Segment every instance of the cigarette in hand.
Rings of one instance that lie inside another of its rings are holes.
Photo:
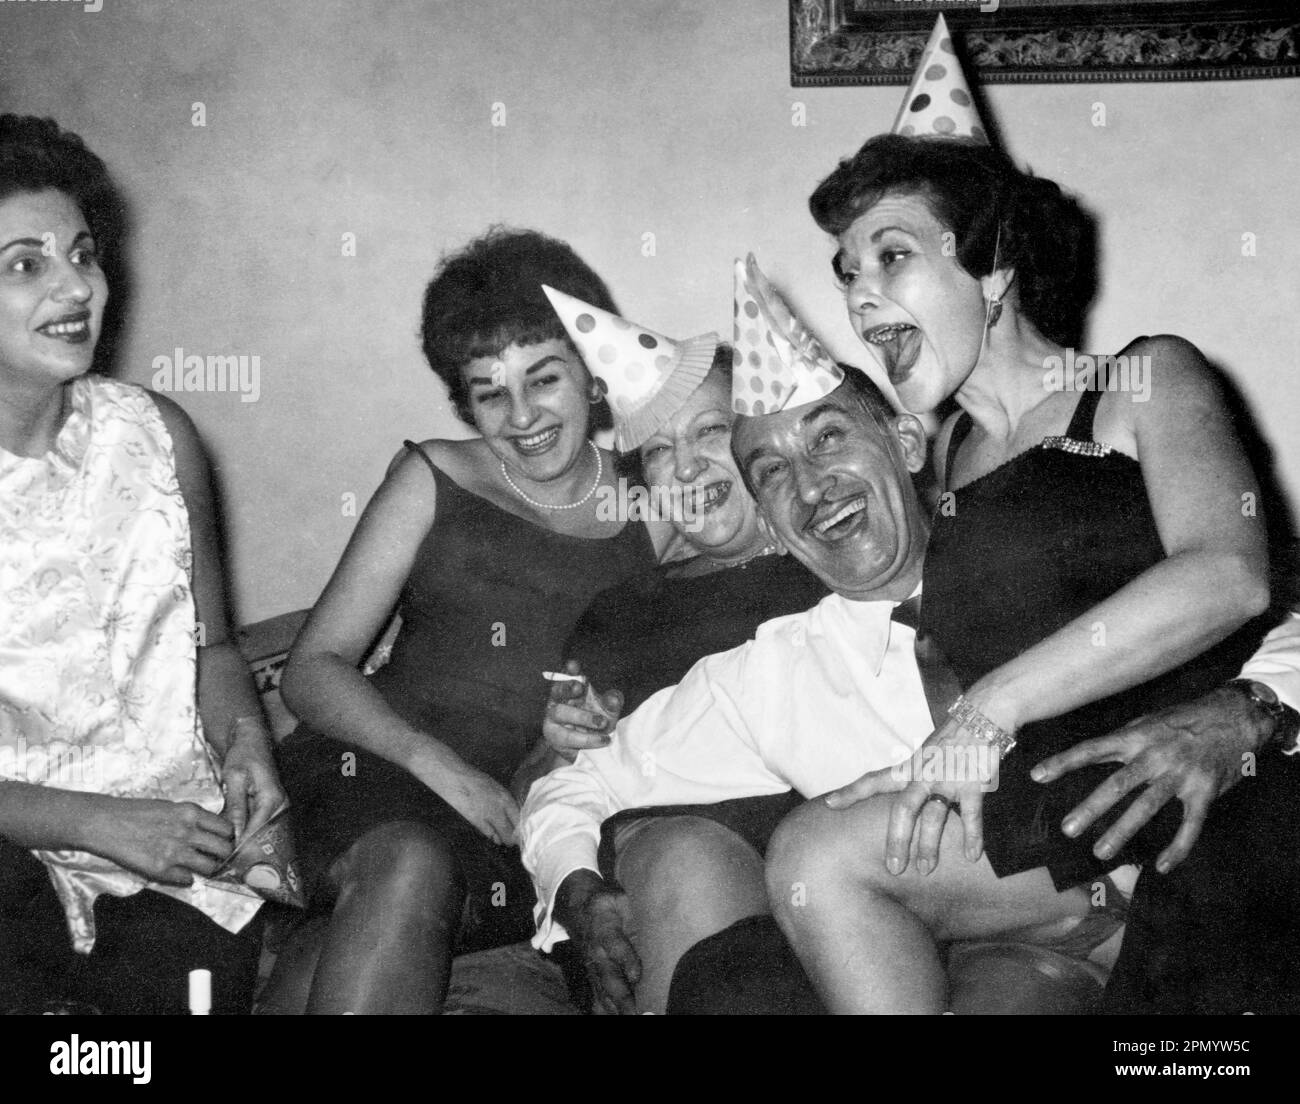
[[[554,682],[576,682],[585,685],[587,681],[586,677],[581,675],[573,675],[561,672],[542,671],[542,677],[547,680]]]

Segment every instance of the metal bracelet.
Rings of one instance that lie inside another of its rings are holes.
[[[950,716],[964,729],[971,733],[978,739],[996,746],[999,750],[1001,757],[1005,758],[1016,745],[1016,738],[987,717],[961,695],[948,710]]]

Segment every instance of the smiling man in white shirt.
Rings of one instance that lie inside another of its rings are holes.
[[[909,476],[925,465],[924,429],[911,415],[895,415],[867,378],[852,373],[822,398],[780,418],[741,419],[735,443],[745,473],[753,460],[739,443],[740,425],[761,423],[784,430],[797,445],[786,450],[787,462],[797,463],[805,441],[822,432],[840,433],[852,455],[835,493],[819,502],[814,524],[803,537],[781,532],[788,549],[836,591],[808,612],[766,623],[747,645],[700,661],[677,687],[661,691],[619,724],[610,747],[585,753],[533,785],[519,827],[525,862],[537,883],[539,932],[534,944],[545,950],[571,932],[581,941],[600,999],[609,1011],[662,1011],[675,958],[691,944],[755,909],[751,900],[735,915],[704,900],[709,894],[747,896],[702,857],[695,868],[679,867],[660,887],[660,897],[677,902],[678,937],[647,955],[636,953],[655,934],[636,930],[635,912],[620,887],[606,883],[597,870],[601,823],[621,810],[653,806],[703,804],[793,790],[809,798],[845,785],[870,770],[906,762],[935,728],[917,665],[913,630],[890,619],[895,606],[919,592],[928,526]],[[1087,894],[1056,894],[1044,872],[1022,874],[998,906],[1003,927],[1050,926],[1088,911]],[[1290,705],[1300,698],[1296,638],[1300,631],[1295,618],[1278,630],[1248,676],[1273,685]],[[1241,694],[1227,694],[1213,702],[1215,723],[1235,727],[1239,742],[1263,739],[1268,728]]]

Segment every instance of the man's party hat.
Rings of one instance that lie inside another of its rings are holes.
[[[543,289],[582,358],[607,397],[615,420],[615,443],[622,452],[637,448],[673,415],[708,376],[720,340],[714,332],[679,342],[631,322],[544,284]]]
[[[745,261],[735,261],[735,327],[732,408],[738,415],[747,416],[770,414],[816,401],[833,391],[844,378],[843,372],[808,329],[792,313],[759,268],[752,253]]]
[[[965,77],[954,51],[945,19],[940,13],[893,126],[892,133],[904,136],[926,136],[935,135],[965,138],[988,144],[988,137],[977,112]]]

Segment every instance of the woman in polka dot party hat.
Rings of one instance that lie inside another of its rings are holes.
[[[579,621],[565,649],[568,673],[585,676],[606,702],[614,689],[626,715],[658,691],[679,682],[700,658],[742,645],[766,621],[809,609],[828,593],[824,584],[792,556],[779,555],[746,487],[731,450],[733,355],[713,334],[679,343],[547,287],[547,293],[595,377],[606,386],[620,446],[636,447],[650,501],[669,510],[682,555],[597,596]],[[629,810],[605,824],[612,865],[607,871],[636,918],[634,943],[641,967],[636,995],[639,1008],[663,1012],[674,967],[686,947],[751,914],[764,895],[762,853],[768,836],[798,797],[791,792],[698,805]],[[613,737],[610,714],[592,711],[582,699],[593,690],[572,682],[556,682],[542,729],[552,754],[537,763],[537,775],[576,758],[579,751],[607,746]],[[668,862],[694,885],[714,887],[706,899],[696,892],[668,901],[652,872]],[[613,1000],[601,980],[609,971],[596,966],[597,998],[605,1008],[628,1007],[631,999]],[[710,353],[701,376],[701,353]],[[736,331],[747,340],[752,326]]]
[[[1185,859],[1213,798],[1240,779],[1239,748],[1225,744],[1214,756],[1181,746],[1165,760],[1142,759],[1125,772],[1119,793],[1097,790],[1127,755],[1097,743],[1066,773],[1059,756],[1147,712],[1230,679],[1259,638],[1269,597],[1264,522],[1240,509],[1259,489],[1210,367],[1192,343],[1177,337],[1138,338],[1117,357],[1075,353],[1093,283],[1090,224],[1077,202],[1050,181],[1029,176],[986,142],[940,18],[892,133],[872,138],[819,185],[809,201],[813,217],[837,241],[833,269],[844,290],[850,323],[909,411],[931,411],[952,397],[960,409],[943,425],[934,450],[944,504],[934,519],[925,570],[922,627],[949,658],[965,690],[964,706],[929,738],[942,755],[998,739],[1003,757],[993,793],[973,781],[911,782],[871,774],[846,790],[853,802],[907,788],[901,805],[912,811],[888,827],[890,855],[905,855],[919,824],[917,862],[940,893],[939,841],[956,834],[971,862],[986,854],[1000,878],[1033,870],[1071,893],[1125,864],[1145,863],[1164,872]],[[900,964],[880,961],[875,992],[906,991]],[[1129,804],[1144,784],[1164,801]]]

